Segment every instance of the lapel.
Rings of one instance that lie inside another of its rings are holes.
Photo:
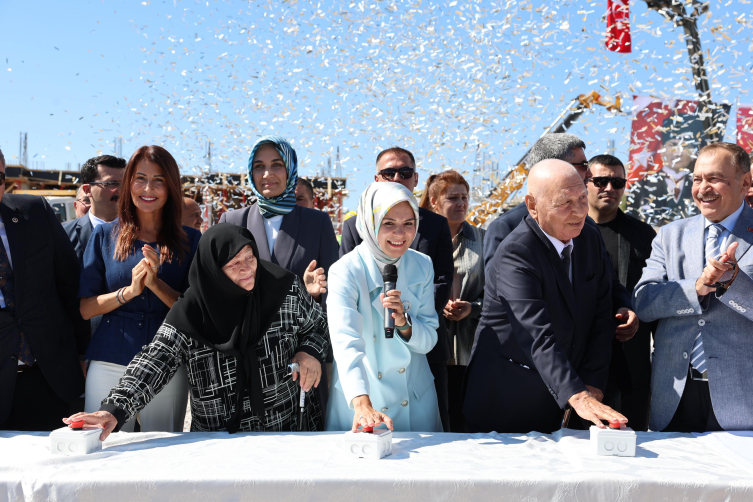
[[[2,217],[6,232],[9,248],[10,258],[12,263],[14,284],[21,284],[25,276],[24,248],[23,241],[23,229],[24,219],[20,210],[13,205],[6,195],[0,204],[0,214]],[[20,298],[21,288],[15,287],[15,294],[16,310],[21,304]]]
[[[383,319],[383,307],[379,295],[383,288],[383,281],[381,273],[374,260],[365,245],[358,245],[356,249],[366,270],[367,285],[372,305],[380,317]]]
[[[573,297],[585,289],[586,276],[588,269],[587,263],[588,259],[588,252],[587,254],[588,245],[582,231],[580,235],[573,240],[573,247],[571,256],[572,266],[573,288]],[[579,312],[570,307],[577,325],[579,324],[581,316],[576,314]],[[588,307],[582,305],[582,302],[576,302],[576,308],[581,307]]]
[[[80,218],[76,227],[77,235],[78,233],[79,244],[81,248],[83,253],[86,247],[93,230],[92,224],[88,214]]]
[[[272,262],[266,235],[266,228],[258,208],[257,204],[253,204],[248,210],[247,227],[254,237],[257,243],[257,247],[259,251],[259,258],[263,260]]]
[[[540,240],[544,249],[544,253],[547,259],[553,267],[560,292],[566,302],[571,315],[576,319],[577,307],[575,299],[573,286],[570,281],[562,263],[562,260],[547,237],[540,228],[535,220],[527,215],[524,220]],[[570,258],[573,265],[573,277],[577,278],[575,264],[577,255]],[[577,245],[574,244],[573,250],[573,254],[576,254]]]
[[[298,233],[301,226],[300,222],[302,209],[296,204],[291,212],[284,216],[282,220],[279,233],[275,242],[272,256],[273,262],[290,271],[290,262],[297,246]]]
[[[415,251],[420,251],[418,245],[421,238],[422,226],[425,219],[424,216],[426,212],[429,212],[429,210],[419,207],[419,220],[418,229],[415,237],[413,241],[410,246],[410,249],[417,250]]]
[[[727,247],[734,242],[738,242],[738,248],[735,254],[735,258],[739,262],[749,249],[753,243],[753,209],[746,204],[742,211],[727,243]]]
[[[692,243],[689,248],[689,252],[686,253],[687,259],[688,269],[685,274],[685,277],[695,278],[700,277],[705,266],[705,241],[704,237],[705,225],[705,218],[701,215],[688,219],[688,224],[686,228],[679,237],[684,242]],[[682,242],[676,244],[683,250]]]

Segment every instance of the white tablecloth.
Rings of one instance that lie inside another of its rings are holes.
[[[347,457],[341,449],[342,433],[262,434],[188,433],[118,433],[107,439],[104,451],[81,457],[62,457],[49,454],[49,439],[45,433],[0,433],[0,500],[18,501],[73,500],[85,502],[152,501],[262,501],[281,500],[295,502],[319,500],[356,502],[409,501],[582,501],[753,501],[753,475],[743,466],[708,445],[708,441],[688,434],[639,433],[636,458],[597,457],[591,454],[587,432],[565,431],[552,435],[395,433],[393,456],[380,460],[357,460]],[[753,438],[739,436],[738,441],[748,441],[747,450],[753,449]]]

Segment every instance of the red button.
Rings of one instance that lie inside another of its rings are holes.
[[[77,421],[71,423],[71,428],[75,430],[79,430],[83,429],[84,423],[84,421]]]
[[[362,430],[363,428],[362,432],[369,433],[373,433],[373,427],[363,427]]]
[[[621,427],[621,422],[616,420],[614,421],[609,421],[609,428],[616,429],[620,429]]]

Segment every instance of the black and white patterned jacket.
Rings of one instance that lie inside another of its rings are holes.
[[[236,359],[218,352],[186,336],[168,324],[163,323],[152,341],[129,364],[123,377],[102,403],[102,409],[116,416],[119,426],[126,423],[149,403],[171,379],[181,364],[186,364],[189,382],[192,419],[191,431],[224,431],[226,422],[234,413],[236,398]],[[323,364],[330,342],[326,315],[305,289],[300,280],[296,278],[276,318],[265,335],[259,341],[256,351],[258,357],[265,403],[264,428],[257,416],[252,413],[248,396],[243,399],[243,413],[240,425],[241,431],[297,431],[299,392],[300,387],[287,374],[287,366],[297,352],[305,352],[317,358]],[[306,395],[309,430],[323,430],[322,411],[313,391]]]

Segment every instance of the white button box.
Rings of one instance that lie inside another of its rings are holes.
[[[636,433],[630,428],[623,426],[618,429],[614,428],[601,429],[596,426],[590,426],[590,439],[592,451],[597,455],[608,456],[613,456],[634,457],[636,450]]]
[[[392,454],[392,431],[377,429],[373,433],[358,431],[360,432],[346,432],[344,440],[343,447],[346,451],[346,455],[357,458],[380,459]]]
[[[67,427],[63,427],[50,433],[50,450],[52,454],[65,455],[69,456],[78,455],[83,455],[102,450],[102,442],[99,438],[103,429],[99,428],[75,430]]]

